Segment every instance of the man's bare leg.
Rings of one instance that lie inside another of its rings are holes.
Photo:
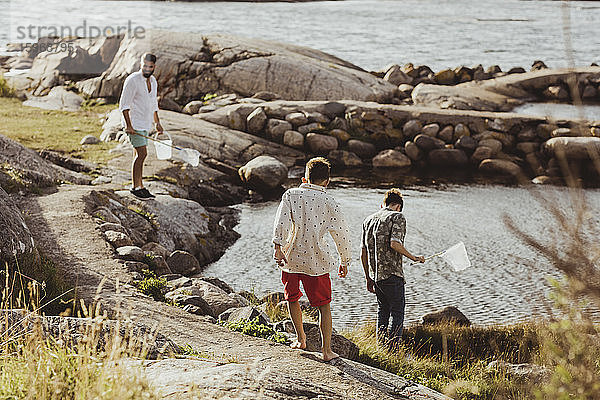
[[[139,188],[143,187],[142,180],[143,163],[147,155],[147,148],[148,147],[144,146],[134,148],[134,157],[132,165],[132,180],[133,188]]]
[[[297,340],[290,345],[291,348],[302,349],[306,349],[306,335],[303,328],[302,315],[301,308],[298,301],[292,302],[288,301],[288,308],[297,336]]]
[[[331,348],[332,326],[332,319],[330,305],[329,303],[319,307],[319,320],[321,336],[323,360],[327,362],[335,358],[339,357],[339,355],[333,352]]]

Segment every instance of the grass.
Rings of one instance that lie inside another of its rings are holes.
[[[56,151],[69,156],[105,165],[113,156],[107,152],[116,145],[112,143],[101,143],[94,145],[80,145],[81,138],[89,134],[99,136],[102,130],[101,116],[115,107],[114,105],[106,105],[90,107],[77,112],[52,111],[23,106],[20,100],[13,98],[0,97],[0,134],[15,140],[25,146],[37,151],[44,149]],[[0,91],[2,91],[2,85],[0,81]]]
[[[63,332],[57,337],[47,335],[37,328],[24,334],[9,327],[5,318],[0,318],[0,399],[68,400],[85,399],[151,400],[160,398],[150,386],[142,370],[141,360],[145,355],[144,345],[115,334],[105,342],[101,339],[100,328],[103,319],[89,315],[94,321],[78,332]],[[22,308],[25,316],[30,316],[41,307],[41,285],[27,285],[28,294],[21,292],[18,283],[22,278],[22,274],[13,271],[5,276],[0,310]],[[40,264],[41,269],[48,267],[48,263]],[[7,265],[6,271],[10,271]]]
[[[252,320],[243,320],[232,322],[225,321],[222,324],[230,330],[240,332],[250,336],[264,338],[279,343],[285,344],[288,340],[286,336],[280,332],[278,332],[266,325],[259,323],[259,318],[257,317]]]
[[[0,74],[0,97],[6,97],[10,98],[15,96],[15,93],[13,88],[9,86],[2,74]]]
[[[532,362],[539,360],[539,345],[538,326],[530,324],[524,324],[506,327],[455,327],[450,325],[433,327],[408,327],[403,334],[403,343],[398,351],[390,351],[377,343],[374,323],[369,323],[343,334],[360,347],[359,361],[388,371],[448,395],[456,399],[470,400],[497,399],[534,399],[532,382],[515,380],[502,371],[488,370],[487,365],[494,360],[502,360],[512,363]],[[442,337],[446,337],[448,344],[448,352],[443,352]]]

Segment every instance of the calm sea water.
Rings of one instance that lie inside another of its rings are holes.
[[[510,216],[522,230],[545,242],[553,240],[558,230],[549,214],[527,188],[487,185],[452,185],[441,187],[414,187],[404,190],[407,225],[406,246],[414,254],[430,255],[444,250],[463,240],[473,267],[461,272],[455,272],[439,258],[417,266],[405,265],[407,306],[406,315],[408,323],[419,321],[424,314],[446,306],[457,306],[473,322],[479,324],[507,323],[534,318],[544,318],[552,315],[552,304],[547,298],[550,288],[548,278],[561,276],[550,263],[519,240],[503,223],[504,216]],[[272,259],[272,224],[278,202],[257,205],[241,205],[241,221],[236,229],[242,236],[219,261],[209,266],[204,274],[219,277],[230,283],[238,290],[254,290],[259,293],[282,290],[279,273]],[[335,326],[347,327],[376,316],[376,298],[366,291],[363,271],[359,259],[360,231],[363,218],[378,210],[385,190],[345,187],[329,190],[340,202],[353,228],[354,259],[347,278],[332,277],[334,296],[332,307]],[[570,193],[564,188],[543,188],[542,193],[556,201],[562,209],[569,209]],[[600,210],[600,190],[586,190],[590,210]],[[590,216],[598,226],[600,219],[596,213]]]
[[[0,0],[0,46],[11,39],[15,40],[20,28],[34,26],[34,32],[40,27],[69,27],[93,26],[101,28],[125,26],[130,22],[132,27],[157,28],[184,32],[223,33],[281,41],[310,47],[328,52],[367,69],[379,69],[390,63],[415,63],[428,65],[435,69],[464,65],[499,65],[504,69],[516,66],[528,67],[538,58],[553,67],[566,66],[569,57],[565,49],[572,46],[575,64],[581,66],[600,61],[598,51],[600,40],[600,6],[595,2],[522,1],[516,0],[358,0],[305,3],[211,3],[77,0]],[[570,28],[569,36],[565,36],[564,25]]]

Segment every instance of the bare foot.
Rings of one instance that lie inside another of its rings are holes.
[[[297,340],[291,343],[290,347],[293,349],[306,349],[306,339],[302,340]]]
[[[323,361],[327,362],[339,357],[340,356],[336,353],[330,350],[328,351],[323,351]]]

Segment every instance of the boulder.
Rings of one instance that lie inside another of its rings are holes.
[[[376,147],[371,143],[366,142],[354,139],[352,139],[347,142],[347,147],[348,151],[352,152],[362,159],[369,159],[375,156],[377,153]]]
[[[49,91],[48,95],[40,97],[31,97],[22,104],[25,106],[34,107],[49,110],[74,111],[79,111],[84,100],[81,96],[60,86],[56,86]]]
[[[258,323],[263,325],[270,326],[271,322],[268,316],[263,312],[252,306],[247,306],[243,307],[237,308],[232,308],[222,313],[219,317],[220,321],[236,322],[245,320],[247,321],[251,321],[258,317]]]
[[[198,289],[201,296],[209,305],[213,312],[212,316],[216,318],[230,308],[238,308],[242,306],[239,301],[233,298],[220,288],[210,283],[200,280],[195,279],[193,285]]]
[[[284,164],[274,157],[266,156],[259,156],[249,162],[239,169],[239,175],[242,181],[250,187],[259,190],[268,189],[272,189],[282,184],[287,177],[288,169]]]
[[[521,132],[517,135],[517,140],[520,142],[533,142],[537,138],[537,134],[532,129],[528,129]]]
[[[547,99],[556,100],[565,100],[569,99],[569,94],[568,90],[563,87],[559,85],[552,85],[554,86],[550,86],[545,90],[544,90],[543,94]]]
[[[405,145],[405,152],[408,157],[413,161],[417,161],[421,159],[423,157],[423,153],[422,152],[419,148],[414,142],[408,141]]]
[[[434,78],[437,83],[441,85],[453,85],[456,81],[456,75],[454,71],[450,69],[446,69],[438,72],[434,75]]]
[[[466,316],[455,307],[449,306],[435,312],[429,313],[423,316],[422,319],[424,325],[451,324],[461,326],[470,326],[471,323]]]
[[[411,166],[411,160],[405,155],[399,151],[390,149],[382,151],[373,158],[373,167],[378,168],[402,168]]]
[[[144,252],[148,253],[152,253],[165,259],[169,256],[170,253],[165,247],[158,243],[154,242],[151,242],[147,243],[141,247]]]
[[[196,273],[200,272],[200,265],[197,259],[191,254],[185,251],[177,250],[170,254],[166,261],[169,267],[173,273],[184,275],[192,275]]]
[[[263,108],[259,107],[252,112],[247,116],[247,129],[249,133],[254,134],[258,134],[263,131],[265,125],[268,118]]]
[[[403,84],[412,84],[413,78],[408,75],[404,72],[403,72],[401,67],[397,65],[393,65],[386,73],[383,78],[384,80],[389,82],[392,84],[397,86]]]
[[[344,117],[346,109],[346,107],[344,104],[337,102],[329,102],[319,105],[318,104],[316,111],[320,113],[328,118],[332,120],[338,117]]]
[[[319,112],[315,111],[305,111],[304,113],[310,123],[314,123],[327,124],[330,122],[329,118]]]
[[[338,149],[338,142],[335,137],[314,133],[308,133],[305,138],[307,146],[313,154],[321,155],[325,155],[334,150]]]
[[[492,155],[496,155],[502,151],[502,144],[499,140],[493,139],[484,139],[486,140],[481,140],[478,145],[478,147],[487,147],[491,149],[492,151]]]
[[[464,136],[470,136],[470,131],[467,125],[460,123],[458,123],[454,128],[454,139],[457,140]]]
[[[341,129],[333,129],[328,133],[332,136],[338,139],[340,142],[345,143],[349,140],[350,140],[351,137],[349,133]]]
[[[269,139],[276,142],[281,143],[283,140],[283,136],[286,131],[292,130],[292,124],[286,121],[281,120],[277,119],[269,119],[267,122],[266,132]]]
[[[463,136],[458,139],[454,145],[454,147],[460,149],[468,151],[472,151],[476,149],[477,147],[477,143],[472,137],[468,136]]]
[[[313,122],[299,127],[297,129],[301,134],[305,135],[312,132],[322,132],[326,130],[325,126],[320,123]]]
[[[539,124],[536,128],[536,132],[538,136],[539,137],[544,140],[546,140],[550,138],[553,131],[559,128],[557,125],[553,124],[549,124],[543,123],[544,124]]]
[[[436,137],[439,131],[440,131],[440,127],[438,123],[433,123],[424,126],[421,131],[422,134],[433,137]]]
[[[200,100],[193,100],[185,105],[183,109],[183,112],[190,115],[196,114],[200,111],[198,110],[205,105],[204,101]]]
[[[63,167],[54,164],[44,159],[36,152],[23,146],[15,141],[0,134],[0,165],[8,165],[14,173],[6,176],[0,166],[0,183],[7,192],[53,186],[59,182],[69,182],[77,184],[89,184],[92,180],[89,176],[69,170]],[[15,173],[20,176],[18,181],[11,177]]]
[[[557,128],[551,132],[551,137],[563,137],[578,136],[575,131],[574,131],[569,128]]]
[[[184,111],[183,110],[181,106],[176,102],[172,99],[168,98],[164,98],[160,95],[158,99],[159,109],[172,111],[180,113]]]
[[[36,252],[34,240],[32,235],[24,220],[21,212],[17,206],[4,190],[0,186],[0,260],[3,266],[5,262],[12,264],[23,255]]]
[[[230,295],[235,294],[234,290],[232,287],[222,280],[216,277],[203,277],[199,279],[205,282],[207,282],[218,287],[224,291],[226,293]]]
[[[529,384],[538,385],[544,384],[550,380],[552,376],[552,370],[543,366],[529,363],[517,364],[508,363],[501,360],[496,360],[491,362],[487,365],[486,370],[491,373],[499,373],[510,378],[526,382]]]
[[[290,123],[295,127],[296,127],[307,124],[309,121],[305,114],[300,112],[296,112],[286,115],[285,120]]]
[[[404,98],[409,98],[411,95],[412,91],[414,88],[415,87],[409,84],[400,84],[398,87],[398,91],[400,95]]]
[[[291,130],[284,132],[283,140],[283,144],[290,147],[298,149],[303,149],[304,145],[304,135],[296,131]]]
[[[452,125],[448,125],[441,129],[437,135],[438,138],[442,140],[446,143],[451,143],[453,142],[454,134],[454,128]]]
[[[270,91],[270,97],[261,96],[262,100],[277,98],[300,100],[348,99],[380,102],[392,99],[396,86],[376,77],[345,61],[314,49],[270,41],[223,35],[204,35],[200,33],[155,31],[147,31],[144,38],[131,37],[122,40],[117,55],[102,76],[102,81],[95,91],[97,96],[117,98],[126,76],[138,68],[140,55],[150,49],[158,58],[157,65],[159,85],[167,95],[182,104],[199,97],[205,93],[231,91],[244,96]]]
[[[139,247],[135,246],[124,246],[116,249],[119,257],[120,258],[125,260],[142,262],[145,258],[145,254]]]
[[[113,231],[120,232],[127,235],[127,231],[122,225],[118,223],[113,223],[107,222],[102,224],[97,228],[97,229],[104,233],[104,232],[109,231]]]
[[[436,149],[429,152],[428,157],[428,163],[433,166],[438,167],[462,167],[468,165],[468,158],[464,151],[459,149],[452,149],[444,148],[442,149]]]
[[[167,293],[166,292],[165,298],[173,302],[179,306],[185,309],[186,306],[191,306],[185,311],[200,315],[213,315],[214,312],[210,306],[199,294],[198,290],[194,291],[192,287],[183,287]]]
[[[558,158],[562,156],[566,157],[567,160],[584,160],[591,159],[593,155],[596,159],[600,153],[600,137],[557,137],[548,140],[543,144],[544,151],[554,157]]]
[[[492,158],[493,157],[493,153],[492,149],[488,147],[483,146],[481,147],[477,147],[471,157],[471,162],[476,165],[479,166],[479,165],[483,160]]]
[[[414,119],[406,122],[403,126],[403,134],[406,138],[411,139],[413,139],[416,135],[420,133],[422,128],[422,123],[418,120]]]
[[[582,98],[588,100],[593,99],[598,96],[598,91],[594,86],[590,85],[586,85],[584,88],[582,95]]]
[[[433,137],[424,134],[420,134],[415,137],[414,142],[418,147],[426,152],[436,149],[441,149],[445,147],[445,142],[437,138]]]
[[[334,150],[329,153],[327,158],[332,163],[334,167],[347,168],[353,168],[360,167],[364,164],[359,157],[355,154],[351,152],[343,150]]]
[[[105,238],[113,247],[117,248],[127,246],[132,246],[133,244],[132,240],[124,233],[110,230],[108,230],[103,233]]]
[[[479,169],[482,173],[504,175],[510,175],[514,177],[519,177],[524,175],[521,169],[517,164],[513,162],[508,160],[498,159],[485,159],[479,164]]]
[[[86,135],[80,142],[81,145],[91,145],[100,143],[100,141],[96,136],[92,135]]]

